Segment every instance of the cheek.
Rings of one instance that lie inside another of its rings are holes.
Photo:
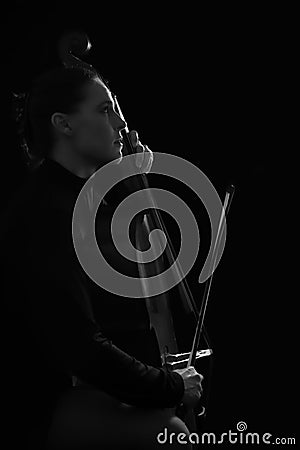
[[[86,122],[83,127],[83,131],[86,136],[89,140],[95,140],[95,138],[98,142],[99,140],[105,142],[109,140],[110,140],[113,135],[113,130],[107,118],[100,116],[96,116],[98,117],[93,117],[93,119]]]

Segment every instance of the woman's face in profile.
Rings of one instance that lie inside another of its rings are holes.
[[[126,124],[115,111],[115,107],[113,98],[109,90],[100,81],[87,84],[84,88],[86,94],[85,98],[79,105],[77,112],[69,115],[72,131],[71,142],[75,152],[82,157],[99,164],[104,163],[122,158],[122,147],[120,143],[115,141],[121,137],[120,130],[124,129]]]

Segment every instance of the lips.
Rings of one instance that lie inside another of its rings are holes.
[[[117,146],[123,147],[123,140],[121,139],[116,139],[118,140],[114,140],[113,143],[115,145],[119,145]]]
[[[123,138],[120,138],[115,140],[114,139],[113,143],[117,143],[121,145],[123,145]]]

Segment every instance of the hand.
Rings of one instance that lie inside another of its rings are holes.
[[[152,166],[153,161],[154,157],[153,158],[153,153],[148,146],[142,145],[139,139],[138,134],[135,130],[131,130],[129,134],[129,138],[135,151],[136,151],[136,155],[135,161],[136,167],[140,169],[138,172],[141,174],[145,173],[149,173]],[[131,193],[141,189],[141,185],[139,180],[134,176],[124,180],[124,183],[129,193]],[[121,171],[123,169],[121,161],[120,167]],[[148,187],[148,185],[145,186]]]
[[[194,367],[191,367],[183,369],[177,369],[173,371],[178,373],[182,376],[184,383],[185,390],[183,396],[182,403],[188,408],[192,408],[196,407],[201,397],[203,389],[202,388],[201,383],[204,377],[196,371]]]
[[[137,152],[136,157],[136,166],[141,169],[141,173],[149,173],[151,169],[154,157],[152,152],[147,145],[142,145],[139,139],[137,131],[133,130],[129,132],[129,137],[134,149]]]

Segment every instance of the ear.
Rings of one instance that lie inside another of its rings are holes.
[[[61,133],[62,133],[69,136],[72,134],[72,128],[69,120],[67,115],[62,113],[53,113],[51,117],[51,122],[55,129]]]

